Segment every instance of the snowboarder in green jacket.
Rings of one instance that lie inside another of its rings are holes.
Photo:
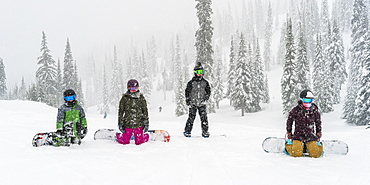
[[[86,136],[87,132],[87,123],[84,110],[76,99],[76,94],[73,89],[69,89],[64,92],[64,98],[65,102],[58,110],[56,126],[57,131],[56,133],[57,137],[55,139],[54,146],[68,146],[71,144],[80,144],[82,139]]]

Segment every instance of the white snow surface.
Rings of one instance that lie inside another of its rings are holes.
[[[163,129],[169,131],[171,138],[170,143],[156,142],[150,142],[137,146],[135,144],[123,145],[110,141],[93,140],[93,133],[100,128],[117,128],[117,114],[109,114],[106,119],[93,107],[86,108],[89,132],[81,145],[74,145],[70,147],[33,147],[31,143],[32,137],[39,132],[55,131],[57,109],[41,103],[17,100],[13,101],[0,100],[0,145],[1,149],[0,156],[0,184],[8,185],[17,184],[39,185],[44,184],[109,185],[118,184],[209,185],[280,184],[284,185],[291,184],[368,184],[370,179],[370,160],[368,156],[370,152],[370,129],[366,130],[364,126],[350,126],[341,118],[342,112],[342,104],[337,105],[334,112],[322,115],[323,139],[335,139],[345,141],[349,147],[349,152],[346,156],[334,155],[325,155],[320,158],[312,158],[306,157],[296,158],[283,154],[270,154],[263,151],[261,145],[263,140],[268,136],[284,137],[286,117],[282,115],[282,109],[280,91],[281,67],[276,67],[268,73],[271,103],[263,105],[263,111],[247,114],[243,118],[240,111],[235,111],[229,104],[228,100],[223,100],[217,112],[208,115],[210,126],[210,138],[195,137],[185,138],[182,134],[186,121],[187,115],[176,117],[174,112],[173,93],[167,91],[167,101],[163,97],[163,92],[152,92],[149,108],[150,129]],[[199,115],[197,116],[192,133],[194,137],[201,135]],[[159,105],[163,107],[162,113],[158,111]]]

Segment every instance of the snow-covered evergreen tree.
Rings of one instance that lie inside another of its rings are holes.
[[[298,79],[297,84],[297,88],[302,90],[306,89],[310,89],[311,74],[310,72],[309,61],[307,55],[307,51],[306,38],[305,36],[303,27],[301,22],[299,20],[298,24],[299,34],[298,33],[297,52],[297,59],[296,57],[297,63],[297,75]]]
[[[370,38],[369,17],[367,16],[369,13],[369,8],[365,6],[370,4],[362,4],[364,5],[358,4],[359,8],[363,8],[361,10],[360,16],[362,24],[361,31],[364,35],[362,36],[363,40],[360,41],[362,45],[360,50],[362,58],[361,62],[361,66],[362,70],[361,71],[360,78],[356,100],[356,109],[354,113],[355,123],[357,125],[370,125]]]
[[[21,81],[21,86],[19,88],[19,99],[24,100],[28,99],[27,98],[27,89],[24,79],[23,75]]]
[[[271,46],[272,44],[273,19],[272,14],[271,2],[269,0],[268,10],[267,21],[266,19],[265,34],[264,38],[265,40],[264,45],[263,58],[264,62],[265,70],[268,71],[270,70],[270,66],[272,62]]]
[[[242,116],[244,116],[244,112],[252,112],[252,102],[253,98],[252,91],[252,85],[251,60],[251,56],[248,56],[247,46],[245,42],[245,39],[243,34],[241,34],[240,39],[238,54],[236,63],[236,67],[235,71],[236,75],[235,84],[235,90],[231,96],[231,100],[232,104],[236,110],[242,109]],[[249,47],[249,50],[251,50],[251,47]]]
[[[314,60],[313,83],[313,89],[315,96],[315,101],[316,103],[319,107],[320,112],[327,113],[333,111],[332,89],[331,84],[332,86],[333,80],[330,74],[329,61],[325,60],[325,57],[323,56],[323,52],[321,36],[319,34],[317,37],[316,54],[316,56]]]
[[[254,91],[256,94],[255,103],[257,108],[256,111],[260,111],[261,109],[259,105],[261,103],[265,103],[269,102],[269,97],[268,86],[266,83],[266,79],[264,62],[262,61],[260,47],[258,40],[257,39],[257,44],[256,46],[254,66],[255,72],[253,73],[254,83],[254,87],[255,85]]]
[[[223,69],[222,65],[221,50],[220,52],[219,47],[216,46],[215,57],[215,73],[214,88],[212,94],[215,101],[215,105],[218,110],[219,108],[219,103],[223,98],[224,94],[223,90],[224,90],[222,74],[223,76]]]
[[[236,73],[235,75],[236,65],[236,57],[234,49],[234,40],[232,36],[231,38],[230,50],[229,57],[229,69],[228,73],[227,82],[226,97],[228,97],[230,101],[230,105],[233,105],[231,99],[232,101],[231,96],[234,92],[233,92],[235,89],[235,81]]]
[[[63,88],[63,79],[61,67],[59,58],[57,63],[56,78],[55,84],[56,90],[56,105],[58,106],[62,104],[63,102],[63,91],[64,93]]]
[[[144,52],[142,52],[141,63],[142,63],[141,76],[141,83],[140,88],[146,99],[147,104],[150,104],[150,98],[152,86],[152,82],[151,82],[149,73],[148,72],[146,60],[144,54]]]
[[[204,78],[208,80],[212,89],[213,89],[214,73],[213,74],[214,68],[214,62],[212,57],[214,53],[212,46],[212,40],[213,32],[212,21],[211,16],[213,13],[211,6],[212,2],[211,0],[196,0],[197,4],[196,5],[198,21],[199,27],[195,34],[196,38],[195,44],[196,50],[196,63],[201,63],[205,71]],[[209,113],[215,112],[215,103],[212,95],[207,103],[207,108]]]
[[[335,104],[339,104],[340,102],[340,96],[341,86],[345,83],[347,76],[346,67],[346,63],[344,53],[344,48],[342,36],[336,20],[334,20],[333,25],[332,33],[328,50],[328,56],[330,63],[330,73],[332,77],[334,82],[333,85],[333,103]]]
[[[287,27],[285,35],[286,50],[285,53],[285,59],[283,67],[283,73],[281,81],[281,89],[283,104],[283,115],[287,115],[290,110],[296,105],[296,102],[299,96],[301,89],[297,89],[297,85],[298,81],[297,76],[296,51],[293,32],[292,31],[292,22],[290,18],[288,18],[287,23]]]
[[[175,96],[175,101],[176,107],[175,112],[176,116],[180,116],[186,114],[187,110],[185,100],[185,96],[184,92],[185,90],[184,86],[186,86],[186,85],[183,78],[184,76],[184,72],[182,68],[181,51],[180,40],[178,34],[176,37],[175,58],[174,65],[176,73],[174,73],[174,75],[173,79],[175,82],[175,90],[174,88]]]
[[[112,64],[112,73],[110,83],[110,104],[114,106],[118,112],[119,105],[118,102],[119,102],[121,98],[122,90],[121,76],[117,56],[116,46],[114,46],[114,52]]]
[[[38,62],[36,63],[40,66],[36,72],[36,78],[39,91],[38,101],[43,102],[49,105],[56,107],[56,100],[57,96],[56,89],[55,84],[56,86],[55,80],[56,82],[56,66],[55,62],[52,58],[50,51],[47,45],[46,36],[44,32],[42,32],[42,39],[40,53],[41,51],[41,56],[38,57]]]
[[[109,102],[109,94],[107,80],[105,67],[104,66],[103,75],[103,100],[102,107],[100,108],[100,112],[101,114],[108,113],[106,114],[110,113]]]
[[[365,60],[366,53],[364,53],[367,49],[368,45],[367,40],[367,33],[369,28],[367,10],[363,0],[355,0],[353,8],[353,14],[351,22],[351,62],[349,70],[349,77],[347,87],[347,94],[345,103],[344,107],[343,118],[347,119],[347,123],[356,124],[356,119],[355,112],[357,108],[356,106],[356,102],[358,98],[358,93],[360,89],[361,78],[363,66],[363,63]]]
[[[72,89],[75,90],[77,85],[77,79],[73,78],[75,77],[75,69],[73,61],[74,61],[72,54],[70,43],[68,38],[67,37],[67,42],[65,50],[64,58],[63,77],[63,88],[64,90],[68,89]]]
[[[0,58],[0,100],[2,100],[6,99],[7,90],[6,83],[6,76],[4,62],[3,64],[3,60],[4,59]]]

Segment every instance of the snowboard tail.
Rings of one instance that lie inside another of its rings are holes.
[[[121,133],[119,130],[115,129],[100,129],[96,131],[94,135],[94,140],[108,140],[117,141],[116,134],[117,133]],[[149,140],[154,141],[170,142],[170,136],[168,132],[164,130],[148,130],[149,138]],[[134,140],[134,138],[132,135],[131,140]]]
[[[323,150],[324,154],[346,155],[347,154],[349,149],[347,144],[345,142],[338,140],[321,140],[321,141],[323,145]],[[267,153],[286,153],[285,148],[285,138],[269,137],[263,141],[262,146],[263,150]]]

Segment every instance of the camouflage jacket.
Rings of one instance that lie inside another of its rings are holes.
[[[76,130],[76,125],[77,125],[81,124],[82,128],[86,128],[87,126],[87,121],[86,121],[84,109],[82,108],[78,101],[77,101],[72,105],[71,105],[67,103],[63,104],[58,110],[56,128],[57,130],[61,130],[63,129],[63,125],[67,122],[72,122],[73,124],[73,129]]]
[[[149,121],[148,114],[147,104],[143,94],[142,95],[139,91],[131,94],[129,91],[124,94],[123,95],[121,99],[119,104],[118,119],[118,124],[121,125],[126,128],[136,128],[144,126],[144,121]]]
[[[288,133],[292,132],[293,128],[293,121],[294,123],[294,127],[293,140],[299,140],[303,142],[314,141],[318,139],[316,135],[317,133],[321,133],[321,119],[320,114],[316,105],[317,104],[312,103],[312,106],[307,110],[303,107],[302,103],[300,103],[290,111],[289,114],[286,124],[286,128],[287,132]]]

